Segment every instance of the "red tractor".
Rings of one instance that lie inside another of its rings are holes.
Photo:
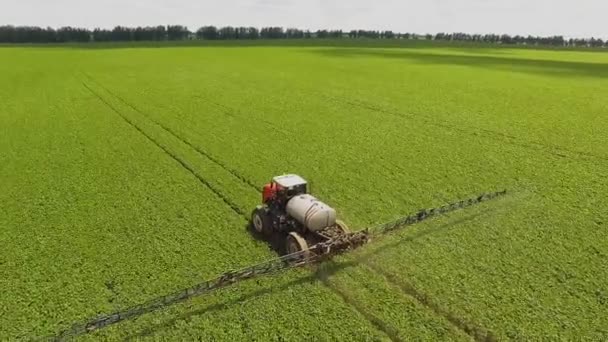
[[[289,174],[275,177],[270,182],[264,186],[262,196],[262,204],[257,206],[252,213],[251,223],[257,233],[265,235],[278,234],[286,234],[286,250],[287,254],[308,250],[310,246],[350,232],[348,227],[342,222],[336,219],[336,211],[307,192],[307,181],[297,175]]]

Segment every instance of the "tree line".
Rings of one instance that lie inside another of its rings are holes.
[[[562,36],[545,37],[512,35],[452,33],[422,34],[408,33],[397,33],[392,31],[352,30],[347,32],[340,30],[319,30],[313,31],[294,28],[270,27],[264,27],[260,29],[253,27],[237,27],[227,26],[218,28],[214,26],[204,26],[193,32],[184,26],[178,25],[134,27],[117,26],[110,30],[98,28],[91,30],[83,28],[63,27],[56,29],[48,27],[44,28],[33,26],[0,26],[0,43],[45,43],[143,41],[213,40],[275,39],[400,39],[450,41],[477,42],[498,44],[591,47],[608,47],[608,41],[594,38],[573,38],[567,39]]]
[[[527,45],[563,46],[586,47],[608,47],[608,41],[603,41],[602,39],[590,38],[586,39],[576,38],[571,38],[567,39],[562,36],[539,37],[530,35],[526,36],[517,35],[513,36],[508,35],[484,34],[486,35],[477,34],[455,33],[451,34],[445,33],[438,33],[431,39],[445,41],[458,41],[481,42],[506,44]]]

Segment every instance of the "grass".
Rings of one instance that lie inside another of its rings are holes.
[[[301,269],[241,284],[79,338],[119,340],[129,339],[280,340],[379,340],[606,339],[608,290],[605,171],[608,161],[608,54],[590,52],[448,46],[410,46],[400,47],[292,46],[126,48],[114,49],[20,47],[0,48],[0,186],[0,294],[0,340],[29,339],[56,334],[76,321],[120,309],[196,283],[229,269],[250,264],[274,255],[265,243],[252,239],[245,227],[247,214],[260,201],[258,188],[273,175],[295,171],[311,181],[313,193],[337,209],[340,217],[354,229],[381,223],[416,210],[486,191],[509,188],[509,197],[444,217],[374,240],[370,245],[317,268]]]

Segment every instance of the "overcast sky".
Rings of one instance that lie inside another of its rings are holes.
[[[608,38],[608,0],[333,0],[299,0],[231,0],[225,1],[189,0],[0,0],[0,24],[50,26],[109,27],[119,25],[132,26],[166,24],[183,24],[194,30],[202,25],[263,26],[268,25],[308,29],[339,28],[347,30],[357,28],[423,33],[450,32],[526,34],[541,35],[563,35],[569,37],[594,37]]]

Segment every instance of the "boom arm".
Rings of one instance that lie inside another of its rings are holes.
[[[134,318],[188,299],[220,289],[241,281],[279,272],[288,269],[319,262],[361,246],[369,241],[372,235],[386,234],[397,229],[412,225],[425,220],[465,208],[506,195],[507,190],[490,193],[484,193],[476,197],[451,203],[437,208],[423,209],[415,213],[396,220],[357,232],[345,234],[314,245],[307,251],[298,252],[273,259],[235,271],[228,271],[215,278],[187,288],[108,315],[103,315],[83,323],[74,324],[71,328],[54,337],[55,340],[61,340],[80,335],[86,334],[121,321]]]

